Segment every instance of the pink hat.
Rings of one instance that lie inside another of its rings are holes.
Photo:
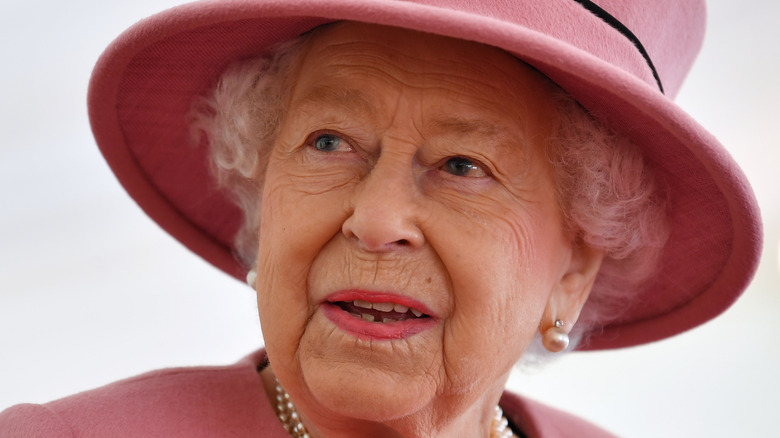
[[[649,288],[636,293],[637,306],[618,318],[606,321],[603,332],[595,334],[582,349],[606,349],[641,344],[677,334],[715,317],[732,304],[748,284],[756,268],[761,248],[761,227],[756,200],[742,172],[719,142],[672,102],[699,49],[703,38],[705,7],[701,0],[599,0],[597,4],[584,0],[209,0],[170,9],[134,25],[113,42],[96,64],[89,90],[89,112],[96,141],[116,176],[142,209],[168,232],[193,251],[233,277],[244,279],[246,271],[233,256],[233,237],[241,222],[241,212],[217,188],[209,172],[205,150],[191,145],[186,115],[194,97],[205,93],[230,61],[262,54],[272,44],[295,37],[319,25],[336,20],[350,20],[401,27],[475,41],[502,48],[535,67],[567,91],[602,122],[632,138],[661,169],[669,186],[671,236],[664,250],[662,265]]]

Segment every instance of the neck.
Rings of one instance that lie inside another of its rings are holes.
[[[401,418],[382,421],[373,421],[344,417],[331,412],[318,412],[316,409],[296,408],[310,437],[317,438],[336,436],[353,438],[372,437],[380,436],[397,438],[440,437],[471,437],[514,436],[510,434],[496,435],[496,407],[504,386],[506,378],[504,378],[477,400],[470,403],[454,403],[450,400],[441,400],[412,415]],[[277,406],[276,379],[271,368],[267,367],[260,375],[272,406]]]

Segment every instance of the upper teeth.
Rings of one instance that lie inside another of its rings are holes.
[[[367,301],[359,300],[354,300],[353,305],[360,308],[377,310],[383,312],[387,312],[394,311],[400,313],[406,313],[410,308],[401,304],[395,303],[384,302],[378,303],[372,303]],[[417,309],[411,308],[412,313],[417,317],[421,317],[423,313]]]
[[[372,305],[373,309],[383,312],[389,312],[393,310],[394,310],[394,304],[392,303],[373,303]]]

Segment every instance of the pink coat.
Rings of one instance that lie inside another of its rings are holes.
[[[206,438],[224,437],[239,438],[288,438],[266,397],[256,368],[265,361],[265,352],[261,350],[230,366],[182,368],[160,370],[110,384],[106,386],[45,404],[22,404],[10,408],[0,414],[0,438],[54,437],[61,438],[125,437]],[[530,438],[578,437],[583,438],[605,438],[613,435],[576,417],[509,393],[504,393],[500,403],[510,421],[517,426]]]

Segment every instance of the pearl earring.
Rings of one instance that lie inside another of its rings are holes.
[[[246,276],[246,281],[249,286],[253,289],[257,288],[256,287],[257,273],[255,269],[250,269],[252,270],[249,270]]]
[[[551,327],[544,332],[542,341],[545,348],[549,351],[555,353],[560,352],[566,349],[569,343],[569,337],[567,332],[563,328],[565,324],[562,320],[556,319],[552,327]]]

